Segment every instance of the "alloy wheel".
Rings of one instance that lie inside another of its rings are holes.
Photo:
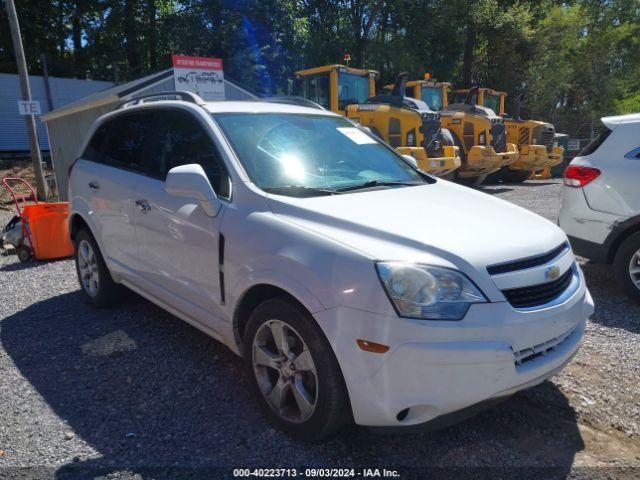
[[[308,347],[297,332],[290,325],[280,320],[269,320],[261,325],[254,337],[252,348],[252,360],[254,373],[261,393],[273,411],[284,420],[295,423],[301,423],[309,419],[315,410],[318,397],[318,381],[316,367]]]
[[[640,289],[640,249],[632,255],[629,265],[629,275],[632,281],[636,288]]]
[[[82,285],[85,291],[89,296],[93,297],[97,295],[99,286],[99,278],[97,258],[91,245],[87,240],[82,240],[78,246],[78,268]]]

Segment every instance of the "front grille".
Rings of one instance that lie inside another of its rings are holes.
[[[541,255],[492,266],[487,267],[487,270],[490,275],[495,275],[534,267],[542,265],[550,261],[562,253],[566,249],[568,248],[568,244],[565,242],[549,252]]]
[[[575,328],[561,335],[546,342],[527,348],[518,351],[514,351],[514,360],[516,365],[521,365],[546,355],[550,352],[558,348],[576,332],[576,328]]]
[[[551,152],[555,139],[555,135],[553,131],[550,132],[548,131],[542,133],[541,141],[544,146],[546,147],[548,152]]]
[[[506,129],[504,123],[494,123],[491,127],[491,135],[492,137],[491,144],[496,152],[501,153],[506,151]]]
[[[517,288],[501,290],[505,297],[514,308],[526,308],[539,306],[550,302],[559,297],[567,288],[570,284],[572,279],[574,267],[568,269],[565,273],[555,280],[546,283]]]
[[[420,129],[423,134],[423,147],[427,152],[430,157],[435,155],[436,151],[440,148],[439,141],[441,134],[441,127],[438,114],[423,114],[423,121]],[[437,115],[437,118],[427,118],[426,115]]]

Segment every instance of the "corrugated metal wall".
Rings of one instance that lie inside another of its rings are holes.
[[[14,74],[0,74],[0,151],[29,151],[26,127],[24,117],[18,114],[17,101],[22,99],[18,76]],[[71,79],[50,77],[49,82],[54,109],[59,108],[90,94],[113,86],[112,82]],[[44,77],[38,76],[30,76],[30,82],[32,98],[39,101],[43,114],[49,112],[45,88]],[[37,121],[39,141],[41,149],[49,151],[49,143],[44,123],[38,119]]]

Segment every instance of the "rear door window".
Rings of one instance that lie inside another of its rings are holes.
[[[157,111],[152,133],[149,138],[148,160],[145,170],[147,174],[164,181],[169,170],[177,166],[200,163],[217,195],[228,199],[230,195],[230,186],[228,173],[213,142],[197,119],[189,113],[175,109]]]
[[[134,171],[141,171],[144,159],[147,142],[151,131],[151,127],[153,116],[153,112],[137,112],[118,117],[113,121],[113,125],[110,130],[104,154],[104,163],[109,165]]]

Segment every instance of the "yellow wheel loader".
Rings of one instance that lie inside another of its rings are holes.
[[[520,106],[526,92],[522,89],[517,92],[514,113],[510,118],[505,111],[505,103],[507,93],[486,88],[480,88],[478,92],[478,104],[493,110],[504,119],[507,132],[507,141],[517,144],[519,155],[518,160],[502,170],[499,175],[504,181],[519,183],[544,170],[562,162],[564,150],[562,147],[554,146],[555,128],[552,124],[546,122],[534,120],[521,120],[520,115]],[[468,90],[457,90],[452,94],[460,96],[464,95]]]
[[[476,104],[477,95],[475,89],[462,97],[456,97],[449,101],[448,93],[451,88],[451,84],[447,82],[438,82],[427,80],[407,81],[407,94],[411,97],[424,101],[431,109],[440,111],[441,126],[447,129],[452,133],[456,145],[460,147],[462,164],[456,173],[457,181],[469,185],[480,185],[488,175],[517,160],[518,154],[516,146],[507,140],[503,119],[491,111]]]
[[[458,147],[454,144],[450,134],[440,126],[439,113],[431,111],[423,102],[404,98],[406,75],[398,77],[395,91],[391,95],[375,96],[375,81],[379,75],[376,71],[351,68],[340,65],[328,65],[296,72],[296,82],[294,94],[317,103],[328,110],[341,114],[367,128],[397,150],[400,154],[413,156],[421,170],[439,176],[447,175],[459,168],[461,164]]]

